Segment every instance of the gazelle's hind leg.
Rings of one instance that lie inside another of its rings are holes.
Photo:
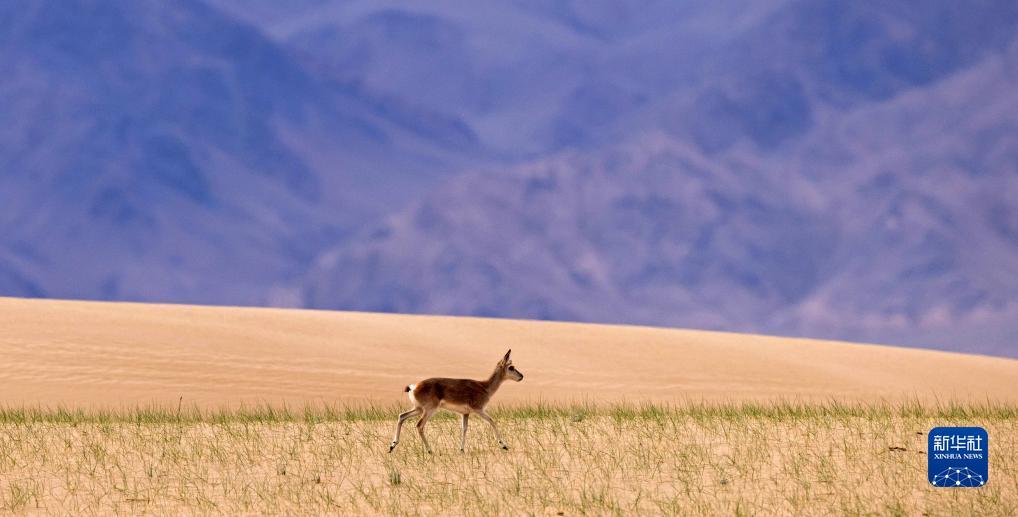
[[[436,411],[436,408],[429,409],[423,409],[423,414],[416,424],[417,429],[426,451],[430,454],[432,451],[424,433],[424,427]]]
[[[508,447],[503,440],[497,427],[493,419],[482,410],[475,413],[490,424],[492,428],[500,446],[505,450],[508,450]]]
[[[398,444],[402,427],[406,420],[422,412],[422,408],[418,407],[400,414],[398,420],[393,440],[390,445],[389,452],[391,453]]]
[[[465,440],[468,426],[468,422],[469,414],[465,413],[461,415],[461,444],[460,451],[465,453]]]

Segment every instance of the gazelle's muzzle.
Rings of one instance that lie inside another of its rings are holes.
[[[514,381],[518,382],[523,379],[523,375],[520,371],[515,368],[515,366],[509,365],[506,370],[511,376]]]

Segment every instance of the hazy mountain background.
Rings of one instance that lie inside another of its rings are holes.
[[[0,9],[0,291],[2,295],[270,305],[636,323],[863,340],[1018,356],[1018,5],[1013,2],[650,1],[632,5],[603,1],[402,2],[309,0],[283,3],[265,0],[145,1],[44,1]]]

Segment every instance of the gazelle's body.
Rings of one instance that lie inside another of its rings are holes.
[[[430,378],[404,388],[415,408],[400,414],[394,437],[389,449],[390,453],[398,443],[402,427],[407,419],[420,415],[416,426],[426,450],[432,452],[424,434],[424,427],[438,409],[444,409],[461,414],[461,451],[465,450],[465,439],[469,416],[474,413],[490,424],[502,449],[508,449],[491,417],[485,413],[485,407],[504,381],[508,379],[520,382],[523,378],[523,374],[514,368],[510,358],[511,349],[496,366],[495,370],[487,380],[482,381],[467,379]]]

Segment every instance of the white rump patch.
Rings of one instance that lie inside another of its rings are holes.
[[[416,384],[411,384],[408,386],[410,389],[408,393],[409,400],[416,406],[414,407],[418,406],[417,400],[414,396],[414,392],[416,387]]]

